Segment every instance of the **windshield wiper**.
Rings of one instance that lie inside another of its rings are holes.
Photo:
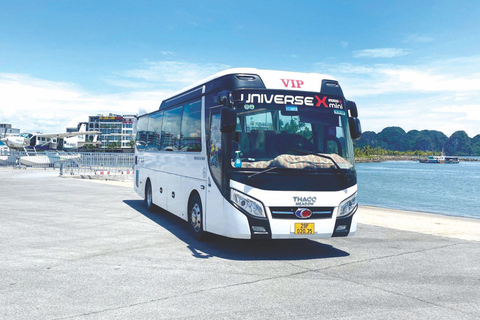
[[[321,154],[320,153],[310,152],[299,150],[292,148],[288,148],[287,151],[290,150],[303,154],[308,155],[314,155],[330,160],[334,165],[336,169],[341,175],[345,182],[347,181],[347,177],[345,173],[338,164],[333,158],[327,155]]]
[[[247,181],[248,180],[255,176],[266,173],[272,171],[276,169],[279,169],[279,167],[271,167],[269,168],[268,168],[264,170],[253,174],[247,177]]]
[[[327,155],[317,153],[313,152],[308,152],[295,149],[291,148],[290,148],[286,151],[291,150],[302,154],[309,155],[315,155],[330,160],[334,165],[335,169],[341,176],[344,182],[346,183],[348,179],[345,173],[338,164],[333,158]],[[278,169],[287,169],[289,168],[277,167],[271,167],[259,172],[257,172],[247,177],[247,181],[255,176],[259,175]]]

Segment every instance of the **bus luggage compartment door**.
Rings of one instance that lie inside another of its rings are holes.
[[[167,210],[172,213],[184,219],[188,218],[187,217],[187,211],[185,208],[185,204],[188,199],[185,199],[184,190],[184,182],[185,178],[177,176],[170,174],[169,173],[170,179],[167,179],[168,183],[166,183],[166,187],[164,188],[166,192],[166,202]]]

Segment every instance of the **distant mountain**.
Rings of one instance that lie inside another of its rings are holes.
[[[388,127],[377,133],[370,131],[363,132],[361,139],[355,143],[355,147],[362,148],[368,145],[374,148],[379,147],[383,149],[395,151],[432,151],[441,152],[442,148],[448,156],[480,156],[480,134],[470,139],[465,131],[457,131],[448,138],[443,132],[432,130],[412,130],[406,133],[401,127]]]

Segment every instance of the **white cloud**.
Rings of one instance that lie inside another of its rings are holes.
[[[427,64],[408,66],[385,64],[326,64],[322,63],[316,64],[316,71],[322,73],[328,73],[337,78],[340,82],[347,98],[355,100],[358,106],[364,130],[380,130],[388,126],[402,126],[405,130],[418,129],[439,130],[449,135],[458,130],[464,130],[472,137],[480,132],[480,72],[471,72],[480,69],[480,57],[475,56],[436,61],[432,61]]]
[[[355,51],[353,52],[353,56],[356,58],[391,58],[403,56],[409,54],[409,51],[405,49],[397,48],[379,48],[375,49],[367,49]]]
[[[418,91],[437,92],[447,91],[456,92],[477,91],[480,87],[480,77],[459,75],[441,74],[437,73],[436,70],[425,70],[405,68],[394,70],[382,70],[389,78],[398,80],[398,82],[402,84],[410,90]]]
[[[426,65],[406,66],[387,64],[371,64],[367,65],[346,63],[334,64],[317,63],[315,66],[317,71],[321,73],[328,73],[338,78],[343,80],[344,86],[350,87],[350,94],[356,96],[379,95],[384,94],[406,92],[446,92],[457,93],[458,96],[466,97],[465,92],[477,93],[480,86],[480,73],[466,73],[457,67],[458,64],[468,63],[469,67],[473,70],[480,70],[480,61],[469,57],[462,62],[457,59],[454,59],[449,61],[445,60],[440,64],[434,62]]]
[[[123,94],[95,95],[88,92],[71,84],[49,81],[32,77],[28,75],[0,73],[0,92],[2,92],[2,99],[0,103],[0,123],[10,123],[14,127],[26,131],[55,132],[65,132],[65,127],[76,126],[78,122],[87,121],[89,115],[114,113],[123,114],[136,114],[140,108],[158,108],[161,100],[169,93],[165,90],[132,92]]]
[[[185,85],[192,84],[217,72],[229,68],[229,65],[211,63],[205,64],[198,64],[186,62],[174,61],[148,61],[144,63],[143,68],[140,68],[123,72],[119,75],[128,78],[148,82],[153,82],[161,84],[181,84]]]
[[[176,54],[174,52],[170,51],[161,51],[160,53],[165,56],[176,56]]]
[[[429,36],[417,34],[410,34],[402,41],[405,43],[426,43],[433,42],[434,40],[434,38]]]
[[[148,84],[144,82],[136,81],[120,78],[117,76],[111,76],[109,77],[104,77],[102,80],[109,85],[114,86],[130,89],[144,89],[148,87]]]
[[[456,103],[445,106],[437,106],[436,108],[432,108],[432,112],[444,113],[451,117],[455,117],[455,120],[460,121],[474,121],[480,124],[480,108],[478,104],[454,104]]]
[[[106,83],[125,89],[125,93],[117,94],[94,94],[74,84],[44,80],[23,74],[0,73],[0,91],[2,95],[0,102],[0,123],[9,123],[23,131],[58,132],[64,132],[66,127],[76,126],[78,122],[87,121],[89,115],[114,113],[119,114],[135,114],[139,112],[152,111],[158,108],[162,100],[171,93],[229,67],[221,64],[201,64],[173,61],[162,61],[152,62],[146,61],[142,68],[120,72],[103,79]]]
[[[344,41],[341,41],[340,44],[342,48],[346,48],[348,46],[348,42]]]
[[[469,100],[469,98],[467,94],[463,93],[458,93],[455,98],[455,101],[465,101]]]

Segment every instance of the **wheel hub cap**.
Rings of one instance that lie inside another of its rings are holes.
[[[191,214],[191,223],[193,228],[197,233],[201,228],[201,213],[200,208],[198,204],[196,204],[192,207]]]

